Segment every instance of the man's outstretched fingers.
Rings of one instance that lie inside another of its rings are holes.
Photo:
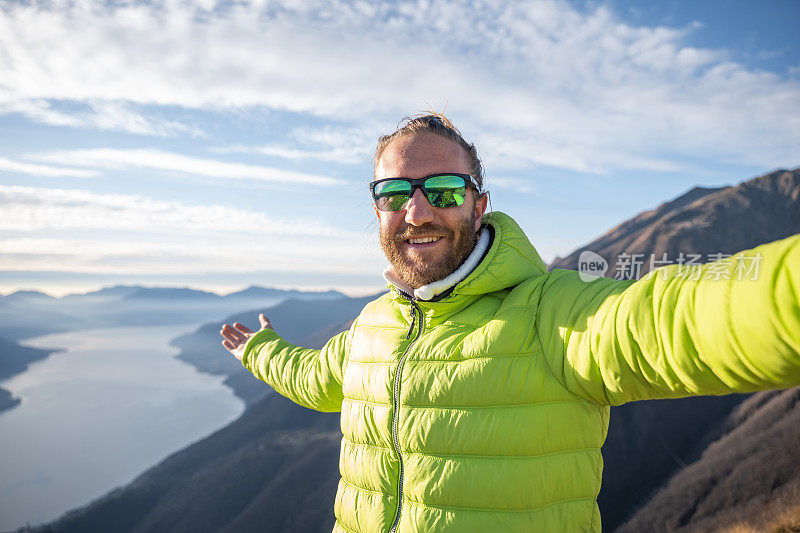
[[[250,334],[254,332],[242,324],[237,322],[233,324],[234,328],[246,334]]]
[[[232,342],[237,343],[242,341],[246,339],[246,336],[241,332],[227,324],[225,324],[221,331],[222,336]]]
[[[259,319],[262,329],[266,328],[274,330],[269,319],[263,314],[259,314]]]

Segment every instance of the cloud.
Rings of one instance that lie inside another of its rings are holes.
[[[43,100],[33,100],[21,99],[0,104],[0,115],[17,113],[42,123],[55,126],[65,126],[77,128],[91,128],[106,131],[120,131],[147,136],[170,137],[187,134],[193,137],[202,137],[206,135],[199,128],[190,126],[177,121],[153,117],[148,117],[132,109],[124,102],[97,101],[89,103],[85,110],[68,112],[54,109],[50,102]]]
[[[259,234],[289,236],[310,236],[326,238],[353,238],[351,234],[319,222],[277,219],[260,212],[251,212],[220,205],[189,205],[132,195],[102,194],[84,190],[0,185],[0,231],[10,231],[29,232],[39,230],[102,230],[167,233],[177,235],[191,234],[206,235],[210,232],[216,234],[238,234],[243,232],[243,228],[251,228]]]
[[[319,221],[304,219],[284,219],[219,205],[189,205],[128,195],[100,194],[83,190],[38,188],[17,186],[0,186],[0,230],[5,236],[0,242],[0,270],[77,272],[119,274],[129,274],[278,271],[336,273],[349,274],[376,271],[381,265],[380,255],[367,244],[363,235],[343,230]],[[318,257],[326,257],[322,264]]]
[[[704,30],[696,25],[679,28],[629,26],[601,3],[580,10],[564,0],[525,0],[505,3],[405,0],[389,3],[345,2],[340,0],[205,2],[115,3],[61,0],[6,4],[0,16],[0,105],[11,106],[27,101],[114,102],[132,106],[177,106],[190,109],[274,109],[371,128],[374,121],[391,125],[397,118],[429,104],[446,108],[468,136],[506,143],[489,149],[499,155],[490,159],[502,169],[534,164],[601,173],[621,169],[670,170],[676,158],[713,159],[770,167],[796,164],[796,147],[800,142],[800,81],[730,62],[725,51],[686,46],[687,34]],[[357,155],[330,149],[269,144],[262,152],[287,158],[352,161]],[[119,118],[115,122],[136,129],[136,118]]]
[[[15,161],[5,158],[0,157],[0,171],[28,174],[41,177],[70,177],[85,178],[98,176],[98,172],[91,170],[78,169],[72,168],[56,167],[45,165],[32,164]]]
[[[234,153],[260,154],[294,160],[316,160],[334,162],[342,164],[361,164],[370,162],[376,139],[363,128],[336,128],[327,126],[320,128],[305,127],[294,129],[288,136],[290,141],[282,144],[277,143],[257,146],[240,145],[212,148],[212,152],[225,154]]]
[[[227,162],[212,159],[193,157],[157,149],[130,149],[97,148],[82,150],[68,150],[25,155],[29,159],[39,161],[71,165],[82,165],[87,167],[111,169],[128,168],[143,168],[184,173],[223,179],[250,179],[287,184],[299,184],[304,183],[331,186],[343,183],[340,179],[319,175],[285,170],[269,167]]]

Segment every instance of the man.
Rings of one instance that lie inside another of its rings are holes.
[[[223,344],[257,376],[300,405],[323,411],[341,411],[342,441],[335,532],[418,531],[601,531],[597,502],[602,470],[601,448],[608,428],[609,406],[642,399],[742,392],[800,384],[800,235],[754,249],[762,259],[757,279],[737,280],[733,270],[746,253],[732,257],[727,277],[685,276],[674,267],[663,268],[636,282],[600,278],[584,282],[577,272],[557,270],[550,273],[518,225],[502,212],[485,213],[487,203],[480,162],[474,149],[442,115],[427,115],[409,119],[395,133],[381,138],[375,158],[375,180],[371,185],[382,245],[390,264],[385,273],[391,291],[366,306],[348,331],[335,336],[320,350],[301,349],[282,340],[262,314],[258,334],[237,323],[222,327]]]

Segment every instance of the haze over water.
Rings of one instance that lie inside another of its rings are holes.
[[[129,481],[170,454],[220,428],[240,415],[245,404],[221,383],[224,378],[201,374],[190,365],[174,358],[178,350],[167,345],[171,339],[195,329],[196,325],[123,327],[54,334],[27,340],[22,344],[38,347],[67,349],[33,365],[27,371],[0,383],[23,401],[20,405],[0,414],[0,530],[4,531],[57,518],[64,512],[86,503]],[[220,357],[227,355],[220,348]]]

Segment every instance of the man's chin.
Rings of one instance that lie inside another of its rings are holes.
[[[416,258],[412,260],[406,258],[406,260],[393,265],[396,273],[408,284],[415,288],[443,279],[453,272],[452,270],[432,259],[420,258]]]

